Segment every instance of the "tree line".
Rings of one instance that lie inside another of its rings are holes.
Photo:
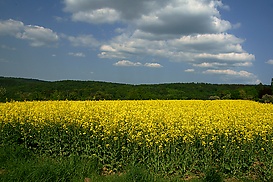
[[[256,85],[226,84],[193,83],[177,83],[155,84],[144,84],[136,85],[106,82],[92,81],[76,81],[72,80],[52,81],[45,81],[34,79],[0,77],[0,102],[13,101],[52,100],[143,100],[158,99],[167,100],[176,99],[181,100],[198,99],[202,100],[215,99],[246,99],[250,100],[263,101],[263,97],[267,96],[272,97],[272,86],[260,84]]]

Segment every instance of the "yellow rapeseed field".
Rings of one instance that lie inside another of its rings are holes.
[[[98,133],[102,139],[107,139],[111,137],[115,140],[126,135],[128,142],[136,142],[140,145],[145,144],[147,147],[155,145],[161,146],[177,140],[183,140],[183,142],[193,142],[197,137],[202,139],[202,145],[207,145],[222,136],[231,141],[242,142],[253,140],[253,137],[260,136],[265,141],[273,139],[267,137],[273,132],[273,104],[263,104],[251,101],[239,100],[227,100],[211,101],[189,100],[184,101],[174,100],[150,100],[148,101],[44,101],[22,102],[0,103],[0,121],[4,124],[8,123],[13,124],[30,124],[41,130],[48,125],[61,124],[65,130],[68,125],[73,124],[85,128],[84,136],[91,129],[93,134]]]
[[[116,172],[124,170],[128,164],[144,164],[147,169],[157,172],[161,171],[166,174],[177,174],[184,175],[188,172],[199,173],[213,167],[227,174],[245,174],[265,176],[270,176],[273,168],[273,105],[243,100],[218,100],[214,101],[188,100],[138,100],[134,101],[44,101],[0,103],[0,147],[18,145],[32,151],[38,155],[55,156],[80,156],[97,159],[99,163]]]

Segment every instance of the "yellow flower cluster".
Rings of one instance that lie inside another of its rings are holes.
[[[71,124],[79,126],[85,129],[82,135],[84,135],[92,130],[93,135],[97,133],[103,140],[107,140],[111,139],[115,141],[124,136],[128,143],[135,143],[146,147],[157,146],[162,147],[178,140],[185,143],[192,142],[197,138],[201,140],[202,145],[209,145],[223,136],[227,141],[242,142],[252,141],[256,136],[261,137],[263,141],[273,140],[267,136],[272,136],[273,130],[273,104],[263,104],[252,101],[238,100],[207,101],[193,100],[180,101],[176,100],[158,100],[138,101],[44,101],[22,102],[0,103],[0,123],[5,124],[31,124],[41,131],[45,125],[61,124],[64,130]]]

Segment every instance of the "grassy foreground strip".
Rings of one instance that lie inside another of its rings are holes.
[[[5,148],[1,147],[0,150],[0,162],[1,166],[0,173],[0,181],[7,182],[21,181],[34,182],[40,181],[47,182],[51,182],[55,181],[64,182],[72,181],[77,182],[121,182],[144,181],[150,182],[151,181],[167,182],[172,181],[182,181],[177,178],[168,179],[164,179],[149,173],[142,168],[138,166],[131,166],[126,169],[126,173],[106,174],[108,172],[101,170],[106,168],[101,166],[96,159],[87,158],[78,156],[60,157],[56,158],[41,156],[34,155],[32,152],[21,147],[10,146]]]
[[[32,181],[82,181],[86,178],[95,181],[122,181],[178,181],[189,179],[197,180],[224,179],[236,179],[269,181],[273,179],[273,105],[241,100],[204,101],[194,100],[183,101],[153,100],[151,101],[57,101],[13,102],[0,104],[0,147],[1,151],[0,158],[0,176],[2,181],[16,181],[21,180]],[[41,176],[42,180],[34,178]]]

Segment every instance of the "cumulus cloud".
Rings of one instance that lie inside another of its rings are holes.
[[[69,52],[68,55],[76,57],[85,57],[85,54],[81,52],[73,53],[75,52]]]
[[[10,19],[8,20],[0,21],[0,35],[9,35],[15,37],[19,39],[27,40],[29,41],[31,46],[36,47],[42,46],[55,44],[59,39],[58,35],[50,29],[39,26],[33,25],[24,25],[24,23],[20,21]]]
[[[273,66],[273,59],[271,59],[266,62],[268,64],[272,64]]]
[[[158,63],[145,63],[144,66],[146,67],[159,68],[164,67]]]
[[[117,21],[123,21],[127,20],[127,21],[135,19],[140,17],[143,13],[145,14],[149,12],[154,8],[160,8],[159,4],[160,5],[166,2],[163,0],[137,0],[139,1],[131,0],[125,0],[127,1],[119,0],[114,1],[108,0],[99,0],[101,1],[93,0],[64,0],[65,7],[64,11],[72,13],[72,19],[79,21],[83,21],[91,23],[102,23]],[[114,17],[109,17],[110,14]],[[110,21],[110,19],[114,19],[112,20]],[[118,16],[118,18],[115,17]]]
[[[201,53],[205,52],[214,53],[218,53],[220,52],[225,53],[234,52],[238,53],[239,52],[243,52],[242,46],[239,44],[243,43],[243,39],[238,38],[233,35],[225,33],[221,33],[217,34],[201,34],[195,35],[181,36],[181,37],[170,42],[171,45],[180,49],[185,49],[192,52]]]
[[[133,67],[137,67],[141,66],[153,68],[159,68],[164,67],[161,64],[157,63],[147,63],[143,64],[139,62],[134,62],[127,60],[123,60],[119,61],[113,64],[113,65],[118,66]]]
[[[22,32],[17,33],[16,36],[17,38],[22,39],[29,40],[31,46],[36,47],[47,45],[50,45],[50,43],[54,43],[54,42],[58,41],[58,35],[51,30],[43,27],[37,26],[28,25],[24,27],[24,31]]]
[[[135,63],[128,60],[123,60],[119,61],[113,64],[116,66],[125,66],[134,67],[141,66],[143,65],[139,62],[137,62]]]
[[[23,22],[12,20],[14,19],[10,19],[8,20],[0,21],[0,35],[9,35],[14,36],[18,33],[22,31],[23,31],[24,27],[24,26]]]
[[[130,23],[135,25],[142,30],[146,32],[150,32],[158,34],[177,34],[200,33],[214,33],[226,31],[231,28],[230,22],[221,19],[219,12],[216,7],[225,7],[221,2],[214,0],[211,1],[207,0],[203,1],[197,0],[172,0],[168,1],[160,0],[151,0],[147,1],[143,0],[126,0],[128,1],[118,0],[114,1],[108,0],[96,1],[98,0],[64,0],[65,7],[64,11],[72,13],[72,19],[75,21],[81,21],[91,23],[108,23],[121,22]]]
[[[191,34],[216,33],[223,32],[231,28],[231,24],[227,21],[221,19],[219,13],[216,8],[217,8],[217,4],[208,3],[207,1],[187,0],[181,1],[177,0],[173,0],[158,10],[154,9],[153,12],[143,15],[136,23],[139,28],[143,31],[158,34],[169,34],[186,35]]]

